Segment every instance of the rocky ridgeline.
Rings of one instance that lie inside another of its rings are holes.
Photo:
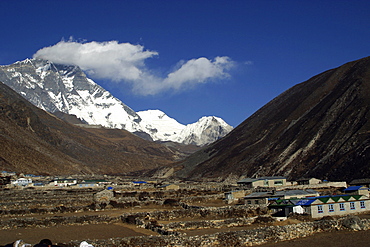
[[[306,222],[292,225],[280,226],[270,226],[247,230],[224,232],[209,235],[189,236],[184,235],[152,236],[148,236],[121,238],[113,238],[105,240],[88,240],[96,246],[114,247],[125,246],[208,246],[255,246],[267,243],[272,243],[300,238],[307,237],[320,232],[325,232],[347,230],[370,230],[370,220],[366,219],[362,220],[356,216],[347,216],[347,217],[336,219],[327,219],[311,222]],[[69,247],[78,246],[78,242],[71,241],[71,242],[66,245]]]

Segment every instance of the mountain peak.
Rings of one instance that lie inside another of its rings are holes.
[[[194,136],[193,133],[182,132],[188,127],[179,123],[174,119],[169,117],[163,112],[159,110],[152,110],[142,111],[137,113],[118,99],[113,96],[107,91],[86,76],[86,75],[78,66],[72,65],[58,64],[42,59],[34,58],[17,62],[14,64],[0,67],[0,80],[38,107],[52,113],[57,112],[74,115],[83,121],[93,125],[101,125],[108,128],[114,128],[123,129],[137,133],[147,133],[152,140],[182,142],[190,137],[184,135]],[[199,140],[190,142],[199,146],[209,144],[211,139],[205,138],[209,141],[203,141],[201,131],[206,129],[206,126],[201,128],[193,128],[197,133]],[[219,136],[213,138],[213,139],[222,137],[227,132],[221,131]],[[223,121],[219,121],[224,128],[227,124]],[[204,121],[203,118],[198,121]]]
[[[202,146],[213,142],[219,139],[229,133],[233,128],[220,118],[213,116],[205,116],[200,119],[196,122],[188,125],[182,130],[179,137],[177,141],[187,144],[194,144]]]
[[[90,124],[101,125],[110,128],[123,128],[129,131],[135,131],[137,128],[137,122],[140,122],[140,117],[131,109],[94,82],[86,77],[85,73],[77,66],[69,65],[55,64],[49,61],[40,59],[28,59],[12,65],[2,66],[2,72],[0,75],[0,80],[2,81],[38,107],[52,113],[58,111],[68,114],[75,115]]]

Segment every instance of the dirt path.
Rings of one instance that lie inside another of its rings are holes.
[[[94,224],[79,226],[57,226],[49,228],[30,228],[26,229],[24,228],[9,230],[0,230],[0,245],[4,245],[13,242],[18,239],[23,239],[26,243],[36,244],[42,239],[47,238],[51,239],[53,243],[63,243],[73,240],[101,239],[105,239],[117,237],[142,236],[145,235],[156,235],[151,231],[120,223],[116,223],[114,224]]]

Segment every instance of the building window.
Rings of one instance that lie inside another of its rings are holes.
[[[362,209],[367,208],[365,206],[365,202],[364,201],[360,201],[360,206]]]
[[[248,200],[247,203],[250,204],[251,204],[251,200]]]
[[[322,205],[318,205],[317,207],[318,211],[318,213],[323,213],[323,206]]]
[[[345,211],[345,207],[344,203],[340,203],[339,206],[340,207],[340,211]]]
[[[333,204],[329,204],[328,206],[329,208],[329,212],[334,212],[334,205]]]
[[[255,200],[255,204],[259,204],[259,200]]]
[[[351,210],[355,210],[355,202],[350,202],[350,208]]]

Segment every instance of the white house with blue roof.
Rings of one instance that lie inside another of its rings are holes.
[[[309,215],[313,218],[321,218],[325,216],[336,216],[362,213],[370,211],[370,198],[365,195],[332,195],[328,196],[322,196],[309,198],[295,199],[280,199],[270,202],[269,206],[275,213],[280,211],[286,216],[293,212],[297,212],[299,207],[301,213],[305,213]]]

